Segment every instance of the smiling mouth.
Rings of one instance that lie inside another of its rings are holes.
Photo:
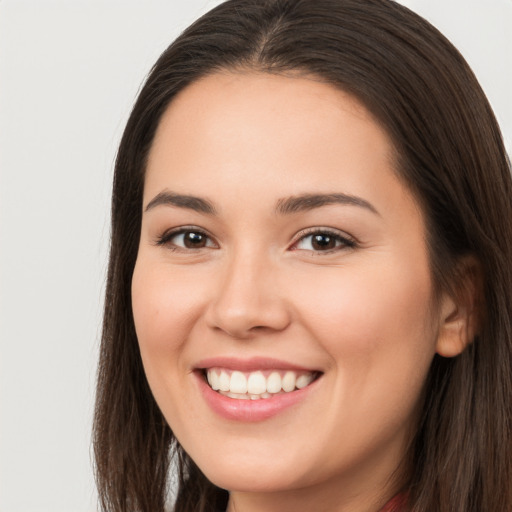
[[[307,387],[319,377],[322,373],[315,371],[273,370],[262,370],[245,372],[219,367],[203,369],[203,374],[210,388],[220,394],[234,399],[249,400],[269,399],[277,395],[290,393]]]

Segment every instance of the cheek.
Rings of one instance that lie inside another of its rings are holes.
[[[436,327],[430,312],[431,296],[430,278],[428,272],[400,267],[400,271],[384,272],[382,265],[359,272],[334,268],[332,274],[311,282],[317,292],[302,295],[300,308],[303,322],[330,358],[330,371],[325,376],[333,390],[325,405],[327,434],[332,440],[341,444],[350,438],[355,446],[372,448],[372,441],[385,439],[391,444],[398,434],[407,438],[414,429],[415,416],[428,370],[435,352]],[[342,404],[333,408],[332,403]],[[350,410],[350,419],[346,418]]]
[[[432,286],[427,264],[411,264],[411,260],[403,261],[385,255],[379,260],[373,261],[367,265],[360,265],[356,268],[334,268],[322,283],[317,282],[317,292],[311,298],[308,308],[316,318],[322,318],[320,325],[330,326],[342,334],[353,328],[354,342],[359,346],[378,344],[383,341],[393,342],[387,337],[394,332],[410,333],[412,335],[419,332],[423,333],[425,326],[431,324]],[[400,343],[405,340],[393,340]]]
[[[141,350],[162,351],[166,352],[178,350],[184,341],[185,334],[196,320],[198,304],[202,292],[190,284],[198,284],[193,280],[189,280],[184,272],[162,269],[160,265],[153,264],[141,256],[137,261],[132,280],[132,304],[135,326]]]
[[[166,417],[173,416],[172,407],[180,403],[179,396],[183,391],[181,380],[188,370],[186,356],[187,340],[201,313],[203,291],[198,286],[198,281],[181,268],[173,269],[152,260],[143,254],[137,260],[132,280],[132,304],[135,327],[142,360],[147,379],[154,396]]]
[[[202,298],[205,292],[197,285],[201,283],[183,268],[173,269],[160,262],[154,261],[143,253],[137,260],[132,279],[132,304],[135,327],[145,374],[152,393],[166,420],[176,431],[187,432],[186,418],[193,413],[194,404],[190,401],[184,379],[189,371],[187,356],[187,340],[202,311]]]
[[[431,279],[426,262],[411,265],[410,261],[388,262],[384,259],[382,263],[365,266],[328,269],[321,278],[316,274],[308,287],[310,293],[298,293],[302,321],[330,356],[331,364],[345,384],[344,389],[366,388],[371,381],[378,387],[384,382],[402,393],[409,386],[418,393],[434,354],[437,329],[431,310],[432,300]]]

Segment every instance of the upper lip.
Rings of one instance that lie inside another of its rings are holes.
[[[195,369],[199,370],[203,370],[216,367],[248,372],[260,370],[281,370],[304,371],[310,372],[319,371],[315,369],[284,361],[272,358],[262,357],[243,358],[225,357],[214,357],[201,360],[195,365]]]

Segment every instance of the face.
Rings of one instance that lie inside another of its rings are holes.
[[[419,205],[394,172],[392,147],[388,137],[364,107],[344,92],[309,78],[226,72],[209,76],[183,90],[163,116],[150,152],[145,183],[140,245],[132,283],[133,312],[143,363],[153,394],[179,442],[212,482],[235,493],[297,492],[301,489],[350,489],[354,497],[382,488],[399,464],[412,431],[424,381],[440,337],[441,320],[433,301],[433,287],[425,241],[425,227]]]

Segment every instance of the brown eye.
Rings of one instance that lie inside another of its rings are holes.
[[[337,251],[350,248],[354,248],[356,245],[355,241],[340,233],[320,230],[317,230],[301,237],[293,247],[294,250],[304,250],[314,252],[324,252]]]
[[[165,246],[176,250],[212,248],[217,247],[211,238],[205,233],[201,231],[192,229],[182,229],[180,230],[176,230],[165,234],[157,240],[157,245]]]
[[[183,244],[186,248],[190,248],[192,249],[197,248],[201,248],[206,247],[207,241],[207,237],[203,234],[198,232],[188,231],[183,234]]]
[[[312,236],[311,243],[312,248],[319,251],[333,249],[336,247],[336,240],[333,236],[326,234],[317,234]]]

